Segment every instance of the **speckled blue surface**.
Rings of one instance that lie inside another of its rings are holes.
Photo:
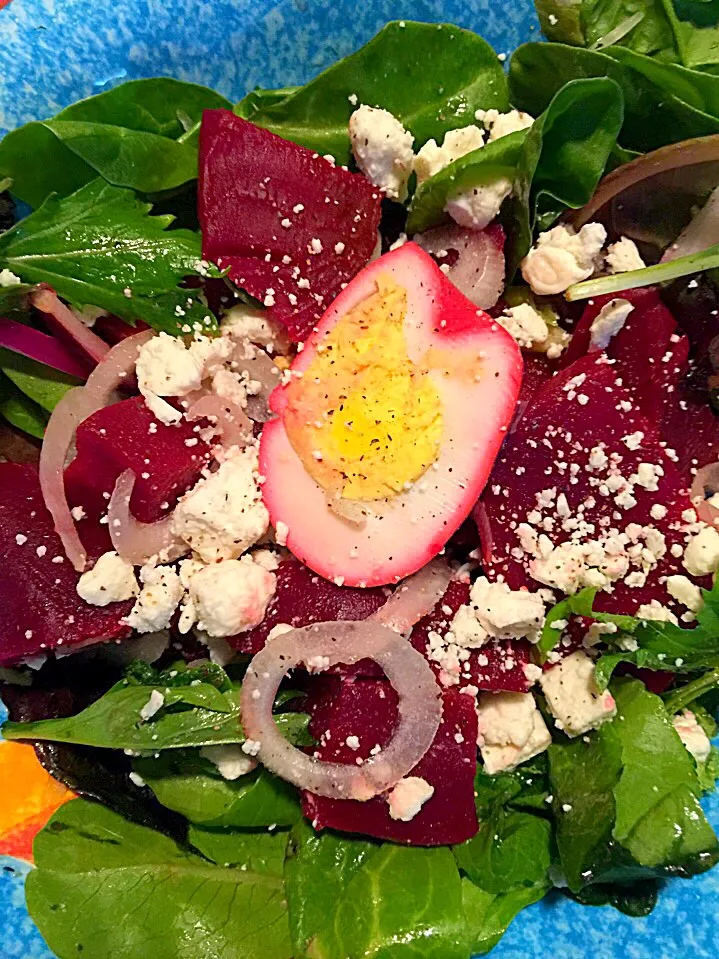
[[[367,40],[389,19],[448,21],[480,31],[501,53],[538,34],[531,0],[235,0],[126,0],[123,4],[101,0],[14,0],[0,12],[0,133],[29,120],[49,116],[70,103],[126,79],[163,75],[204,83],[235,100],[255,85],[275,86],[300,83]],[[719,872],[695,880],[672,882],[651,917],[633,921],[611,909],[582,908],[558,896],[524,911],[492,955],[504,959],[715,959],[719,927]],[[52,959],[24,909],[22,886],[27,867],[17,861],[0,858],[0,958],[5,959]],[[712,823],[719,828],[719,796],[706,803]]]

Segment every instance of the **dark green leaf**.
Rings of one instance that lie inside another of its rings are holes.
[[[28,909],[51,949],[59,956],[104,959],[114,954],[127,959],[207,959],[237,955],[240,942],[243,959],[288,959],[291,955],[282,877],[277,870],[277,855],[257,857],[258,838],[248,840],[247,869],[222,867],[186,851],[165,835],[131,823],[101,805],[76,799],[62,806],[38,836],[34,848],[36,868],[28,876],[26,887]],[[266,837],[281,850],[284,836]]]
[[[719,687],[719,666],[707,672],[702,676],[670,692],[665,695],[665,706],[668,712],[673,715],[694,704],[695,701],[709,692]]]
[[[288,838],[287,833],[255,832],[228,829],[214,830],[204,827],[192,825],[188,833],[188,841],[206,858],[219,865],[244,867],[252,872],[270,875],[283,882],[284,864]]]
[[[181,814],[192,822],[215,828],[222,827],[260,828],[272,825],[287,826],[296,822],[301,816],[296,789],[260,768],[249,774],[232,781],[224,779],[214,765],[194,751],[165,752],[158,758],[137,759],[134,763],[134,768],[164,806]]]
[[[0,347],[0,368],[7,378],[27,397],[48,413],[52,411],[63,396],[73,387],[79,385],[81,381],[22,355]]]
[[[321,154],[332,154],[339,163],[349,163],[351,156],[347,123],[354,108],[353,102],[381,107],[393,113],[415,137],[415,147],[420,148],[430,137],[440,141],[447,131],[474,121],[474,113],[477,108],[507,110],[509,101],[505,73],[492,48],[478,35],[454,26],[401,21],[389,23],[363,48],[335,64],[299,90],[272,104],[253,103],[251,121]]]
[[[460,868],[474,884],[491,893],[499,894],[528,886],[549,885],[547,875],[551,860],[551,826],[549,821],[533,814],[497,807],[492,814],[483,820],[477,835],[463,844],[454,848],[455,857]]]
[[[12,383],[4,374],[0,374],[0,414],[9,423],[16,428],[41,440],[49,418],[47,412],[31,400]]]
[[[673,61],[679,59],[673,30],[665,11],[664,0],[582,0],[581,16],[585,34],[585,45],[589,47],[615,49],[621,47],[664,60]]]
[[[424,182],[418,189],[412,201],[407,222],[407,232],[411,234],[424,231],[445,218],[444,210],[447,200],[459,192],[492,182],[503,177],[513,180],[520,157],[522,145],[526,138],[526,131],[519,131],[489,143],[484,147],[463,156]]]
[[[346,959],[350,957],[421,957],[425,959],[466,959],[470,946],[464,912],[460,877],[451,850],[400,847],[389,843],[378,845],[324,833],[317,836],[305,824],[298,824],[293,833],[285,873],[295,959]]]
[[[514,221],[512,263],[515,268],[531,246],[535,225],[543,230],[548,228],[565,208],[579,208],[590,199],[603,172],[622,126],[623,102],[621,91],[612,80],[604,78],[571,81],[556,94],[544,113],[538,118],[528,132],[520,155],[514,191]]]
[[[542,31],[548,40],[555,42],[584,46],[585,40],[581,19],[582,0],[534,0]]]
[[[233,112],[244,119],[252,120],[255,114],[269,107],[277,104],[300,89],[299,87],[285,87],[276,89],[265,89],[257,88],[251,91],[234,107]]]
[[[719,750],[716,746],[712,746],[709,756],[705,762],[697,762],[697,774],[702,792],[707,793],[713,792],[716,788],[719,780]]]
[[[629,886],[599,884],[587,886],[579,892],[565,891],[568,896],[583,905],[596,906],[610,905],[626,915],[633,917],[645,917],[651,913],[656,905],[659,891],[659,883],[654,880],[646,880],[633,883]]]
[[[490,893],[477,887],[469,879],[463,878],[462,883],[463,902],[470,941],[470,951],[472,955],[488,953],[498,943],[515,917],[525,908],[541,900],[551,888],[549,884],[530,887],[520,887],[506,893],[496,894]]]
[[[138,200],[132,192],[108,185],[101,180],[94,180],[64,200],[52,197],[37,211],[0,236],[0,268],[7,267],[28,283],[47,282],[64,298],[79,306],[91,304],[130,321],[142,319],[155,328],[176,334],[185,326],[199,322],[205,330],[217,328],[215,318],[191,291],[178,289],[178,285],[187,275],[197,275],[201,259],[200,236],[187,230],[166,230],[172,221],[170,216],[149,216],[149,205]]]
[[[51,120],[30,123],[7,135],[0,145],[0,176],[12,177],[14,194],[36,208],[52,193],[66,196],[99,175],[112,184],[150,193],[175,187],[197,176],[197,132],[203,109],[232,107],[228,100],[204,87],[167,78],[155,78],[131,81],[68,107]]]

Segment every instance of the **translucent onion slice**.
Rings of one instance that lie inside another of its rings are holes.
[[[204,418],[211,420],[222,433],[222,444],[225,449],[235,446],[243,447],[247,445],[253,434],[251,421],[240,407],[231,401],[215,394],[208,393],[193,402],[186,414],[186,420],[193,421]]]
[[[667,262],[701,252],[719,243],[719,187],[711,193],[708,200],[697,215],[693,218],[675,241],[667,247],[660,262]]]
[[[189,552],[189,546],[172,532],[172,513],[154,523],[142,523],[133,516],[130,510],[130,502],[136,479],[135,473],[129,469],[121,473],[116,482],[108,507],[108,522],[112,544],[119,555],[128,562],[134,565],[144,565],[153,557],[161,555],[163,560],[170,562]]]
[[[232,369],[237,372],[246,372],[251,381],[258,383],[260,388],[258,392],[247,396],[247,412],[252,419],[257,422],[265,422],[271,418],[272,414],[269,408],[268,401],[270,394],[281,381],[281,372],[269,355],[259,348],[247,342],[237,344],[232,357]]]
[[[700,520],[711,525],[719,526],[719,508],[713,505],[710,501],[719,490],[719,463],[713,463],[699,469],[693,481],[690,494],[691,502]]]
[[[469,230],[458,226],[442,226],[427,231],[414,237],[415,241],[440,262],[444,260],[450,265],[447,275],[453,284],[473,303],[480,309],[489,309],[497,303],[504,288],[505,276],[505,259],[503,250],[486,232]]]
[[[75,569],[80,572],[84,570],[87,558],[68,505],[64,484],[64,472],[77,426],[96,411],[110,404],[116,390],[134,374],[134,368],[140,347],[155,334],[151,331],[145,331],[122,341],[110,350],[91,374],[84,387],[78,387],[68,392],[56,406],[47,425],[39,461],[39,478],[45,504],[52,516],[55,528],[62,542],[67,556]]]
[[[391,788],[414,768],[431,746],[440,724],[442,712],[441,691],[425,658],[395,631],[379,624],[366,622],[329,622],[292,630],[270,641],[251,661],[243,682],[241,697],[242,724],[247,738],[258,745],[257,759],[275,774],[298,787],[329,798],[367,801]],[[350,665],[368,657],[379,664],[399,696],[399,722],[391,741],[382,751],[359,766],[321,761],[296,749],[279,733],[272,714],[274,701],[280,684],[287,672],[303,663],[324,668],[340,663]]]
[[[63,333],[93,361],[98,364],[108,353],[110,348],[107,343],[89,329],[58,297],[52,289],[42,288],[33,292],[30,296],[31,305],[44,314],[50,327]]]
[[[435,558],[418,572],[399,583],[395,591],[381,608],[369,618],[400,633],[404,633],[432,611],[444,594],[451,580],[451,572],[446,562],[440,558]]]

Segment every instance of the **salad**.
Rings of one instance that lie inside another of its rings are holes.
[[[74,793],[37,836],[26,891],[28,910],[59,959],[143,959],[431,957],[462,959],[491,950],[520,911],[550,894],[647,916],[665,883],[701,874],[719,862],[719,842],[700,805],[719,777],[715,719],[719,686],[719,107],[715,28],[696,4],[609,4],[537,0],[547,42],[522,45],[506,64],[478,34],[452,26],[399,21],[303,87],[252,91],[237,105],[207,88],[166,78],[130,81],[7,134],[0,146],[0,409],[4,421],[0,489],[0,657],[5,739],[32,742],[43,766]]]

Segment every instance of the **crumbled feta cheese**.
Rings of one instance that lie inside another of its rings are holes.
[[[463,648],[477,648],[486,643],[489,638],[489,634],[479,622],[472,607],[468,605],[462,605],[456,612],[451,623],[450,630],[454,643]]]
[[[8,269],[0,270],[0,288],[6,288],[18,285],[22,283],[21,279]]]
[[[719,532],[713,527],[707,526],[691,537],[685,549],[683,560],[683,564],[688,573],[693,576],[701,576],[714,574],[719,566]]]
[[[261,347],[275,349],[278,343],[284,343],[285,337],[280,328],[262,311],[241,303],[229,308],[222,318],[220,324],[221,332],[237,342],[248,342]]]
[[[276,576],[254,562],[250,556],[245,556],[238,560],[230,559],[204,567],[191,578],[189,590],[197,619],[198,627],[212,637],[227,637],[251,629],[259,624],[264,617],[268,604],[276,589]]]
[[[247,756],[255,757],[259,754],[261,747],[261,742],[249,739],[240,745],[242,750]]]
[[[77,593],[86,602],[95,606],[105,606],[111,603],[127,600],[137,595],[139,591],[133,566],[125,561],[113,550],[100,556],[92,569],[81,575],[77,585]]]
[[[146,565],[140,570],[140,579],[143,586],[131,611],[125,619],[126,624],[141,633],[153,633],[168,627],[175,611],[183,595],[183,588],[178,574],[169,567]]]
[[[590,277],[601,263],[601,251],[606,238],[606,229],[599,223],[585,224],[577,234],[571,227],[561,225],[541,234],[521,264],[522,275],[533,291],[541,296],[562,293],[572,285]]]
[[[493,109],[485,111],[479,109],[475,113],[475,118],[481,121],[489,132],[489,142],[494,141],[510,134],[529,128],[533,125],[534,120],[529,114],[516,110],[503,113]]]
[[[513,183],[509,178],[499,177],[494,181],[465,190],[449,198],[446,203],[444,209],[452,218],[458,224],[472,230],[483,230],[497,217],[504,202],[511,195],[513,188]]]
[[[410,821],[418,814],[422,807],[434,794],[434,787],[420,777],[410,776],[400,780],[387,796],[390,816],[393,820]]]
[[[549,333],[548,326],[539,312],[527,302],[514,307],[506,309],[503,315],[497,317],[497,322],[506,329],[517,342],[521,348],[530,348],[536,343],[542,344],[547,340]]]
[[[551,744],[551,736],[531,693],[498,692],[481,694],[477,708],[478,720],[478,743],[486,771],[490,775],[509,770],[543,752]]]
[[[231,744],[223,744],[200,747],[200,756],[215,765],[221,775],[225,780],[234,781],[254,770],[257,766],[257,761],[245,753],[239,745]]]
[[[687,577],[680,575],[672,575],[667,578],[667,590],[670,596],[682,605],[686,606],[691,611],[696,612],[702,608],[703,604],[702,593],[700,587],[691,582]]]
[[[288,536],[290,531],[288,525],[282,521],[278,521],[275,528],[275,540],[278,546],[286,546]]]
[[[532,641],[538,641],[545,617],[544,602],[539,594],[521,590],[512,591],[507,584],[502,582],[491,583],[484,577],[479,577],[473,585],[470,594],[470,603],[480,624],[493,638],[518,638],[527,637]]]
[[[150,720],[164,705],[164,695],[157,690],[153,689],[147,702],[139,711],[140,718],[144,721]]]
[[[652,599],[649,603],[646,603],[639,606],[636,612],[636,617],[645,621],[668,622],[678,626],[678,620],[675,614],[667,607],[662,604],[656,599]]]
[[[374,108],[363,104],[352,113],[349,122],[349,133],[353,151],[358,167],[373,184],[384,191],[388,197],[403,201],[407,194],[407,182],[411,173],[414,158],[413,149],[414,138],[403,126],[399,120],[386,110]]]
[[[605,350],[613,336],[622,329],[630,313],[634,310],[634,306],[625,299],[618,298],[612,300],[603,307],[593,321],[590,328],[590,346],[600,350]]]
[[[673,718],[673,725],[684,745],[697,762],[704,763],[708,758],[711,751],[711,743],[707,735],[698,722],[694,713],[687,709]]]
[[[257,478],[258,468],[256,449],[250,448],[243,450],[231,449],[218,471],[202,479],[179,501],[172,518],[172,530],[193,548],[202,560],[209,563],[238,557],[264,535],[269,526],[269,515],[263,503]]]
[[[471,152],[483,147],[485,138],[484,132],[474,125],[451,130],[446,133],[441,148],[433,138],[427,141],[414,158],[414,170],[419,185],[426,180],[435,175],[451,163]]]
[[[609,246],[607,251],[606,262],[610,273],[615,274],[633,271],[645,268],[645,264],[634,241],[626,237],[622,237],[619,241]]]
[[[582,651],[576,651],[543,674],[540,683],[556,725],[571,737],[579,736],[613,718],[616,713],[616,703],[609,690],[601,694],[597,689],[594,676],[595,666],[591,659]]]
[[[230,401],[240,408],[245,408],[247,404],[247,399],[246,378],[241,374],[228,369],[222,369],[215,373],[212,380],[212,388],[214,393],[219,396]]]
[[[284,623],[277,623],[270,631],[267,637],[267,641],[274,639],[288,632],[292,631],[295,627],[292,627],[290,624]]]

